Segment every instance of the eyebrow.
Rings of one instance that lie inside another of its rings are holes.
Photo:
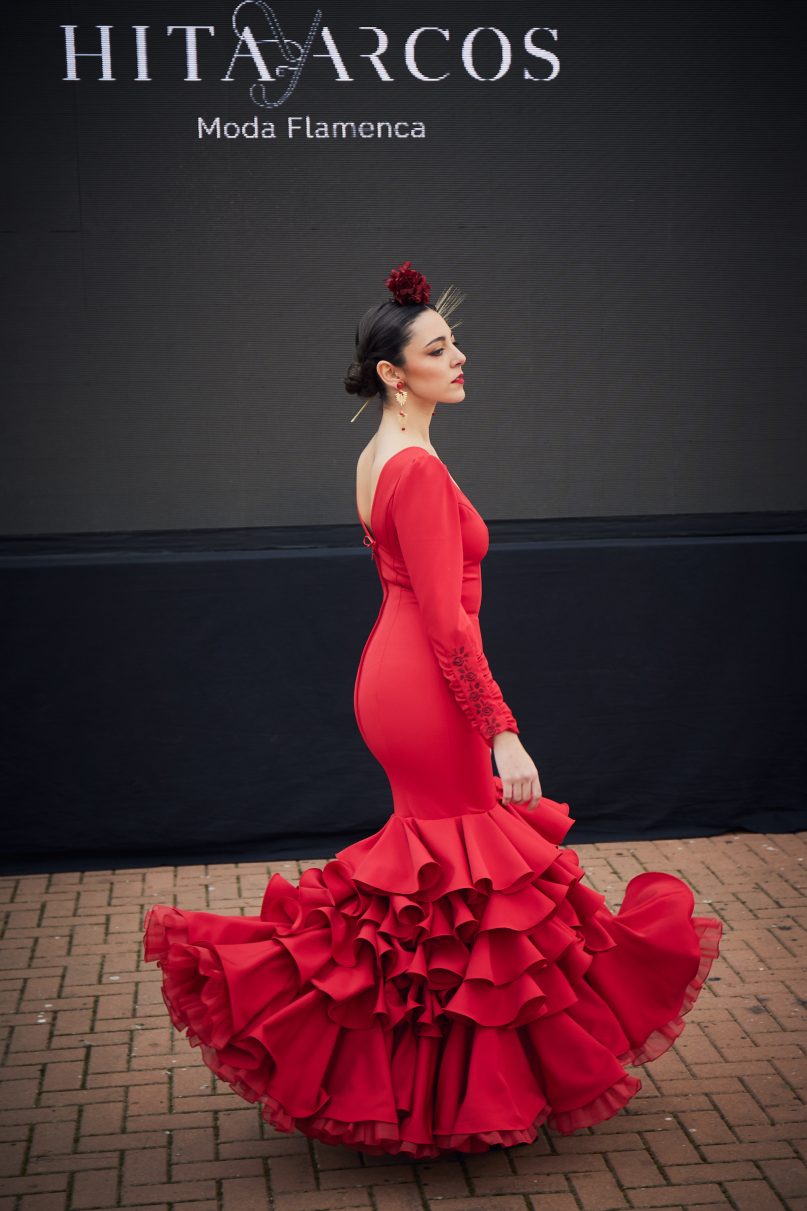
[[[440,336],[433,338],[431,341],[427,342],[427,345],[423,347],[426,348],[431,344],[437,341],[444,340],[446,339],[444,335],[440,335]]]

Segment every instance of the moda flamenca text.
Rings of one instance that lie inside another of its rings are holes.
[[[317,139],[390,138],[426,138],[426,127],[424,122],[419,120],[364,120],[326,121],[313,119],[308,115],[289,115],[284,122],[265,121],[254,117],[241,123],[231,120],[224,120],[219,116],[207,120],[200,115],[197,120],[198,138],[231,139],[274,139],[278,137]]]

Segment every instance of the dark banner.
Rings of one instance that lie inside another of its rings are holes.
[[[456,337],[467,357],[464,401],[436,409],[431,440],[486,519],[515,519],[792,510],[805,508],[803,72],[790,4],[759,11],[734,4],[464,3],[214,3],[209,0],[50,0],[6,13],[3,222],[4,293],[0,532],[6,536],[344,523],[354,522],[353,471],[356,456],[375,428],[374,404],[349,424],[360,402],[342,389],[359,315],[385,296],[388,270],[408,258],[440,290],[452,282],[466,292]]]

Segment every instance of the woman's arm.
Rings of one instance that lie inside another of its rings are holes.
[[[494,679],[470,618],[461,603],[463,558],[459,504],[447,467],[436,456],[414,457],[406,465],[395,487],[392,504],[394,521],[401,550],[428,636],[441,669],[456,699],[471,723],[483,736],[492,749],[494,736],[504,731],[519,733],[517,723]]]

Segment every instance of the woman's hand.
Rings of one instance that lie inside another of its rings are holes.
[[[495,735],[493,739],[493,751],[498,773],[501,778],[503,790],[502,803],[512,802],[533,810],[542,795],[542,791],[537,768],[515,732],[505,731]]]

